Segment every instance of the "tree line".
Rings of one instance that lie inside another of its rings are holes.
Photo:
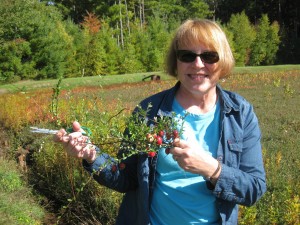
[[[293,27],[286,25],[285,17],[275,18],[273,14],[263,13],[263,6],[268,0],[258,6],[255,1],[246,1],[248,4],[240,4],[244,1],[200,0],[162,0],[158,1],[138,0],[71,0],[44,1],[30,0],[0,0],[0,82],[5,83],[28,79],[40,79],[118,74],[141,72],[159,71],[163,69],[165,54],[174,31],[183,20],[190,18],[206,18],[216,20],[224,29],[229,39],[238,66],[248,66],[269,65],[283,63],[300,63],[297,54],[299,38]],[[286,62],[287,55],[291,61]],[[287,3],[287,0],[281,2]]]

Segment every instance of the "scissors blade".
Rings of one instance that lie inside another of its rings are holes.
[[[60,130],[54,130],[42,128],[34,127],[30,127],[31,132],[34,133],[49,134],[55,134]]]

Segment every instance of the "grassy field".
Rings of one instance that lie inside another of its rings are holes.
[[[28,127],[32,125],[55,128],[67,127],[76,119],[93,130],[92,140],[96,143],[100,143],[99,137],[104,134],[108,134],[108,130],[117,132],[123,128],[122,123],[136,104],[145,97],[175,85],[176,80],[164,78],[160,81],[154,82],[138,82],[144,75],[138,74],[135,81],[123,84],[113,85],[119,82],[113,80],[124,76],[104,77],[103,79],[112,78],[110,85],[97,84],[81,86],[86,77],[72,86],[64,86],[68,80],[62,82],[61,90],[55,96],[50,88],[39,88],[34,91],[22,92],[0,95],[0,123],[11,132],[12,144],[8,154],[13,156],[19,145],[31,150],[29,170],[26,174],[28,184],[42,197],[50,199],[61,224],[79,224],[84,221],[88,224],[113,224],[122,195],[96,184],[86,173],[82,168],[80,162],[67,157],[61,147],[54,144],[49,136],[41,135],[35,136],[28,132]],[[299,90],[300,82],[300,67],[280,67],[252,68],[251,72],[235,72],[233,76],[219,82],[223,88],[237,92],[251,102],[259,119],[263,135],[262,140],[264,160],[267,176],[268,191],[256,205],[249,208],[241,207],[239,224],[300,224],[300,205],[299,201],[300,179],[299,171],[300,165],[300,158],[298,152],[300,148]],[[104,148],[109,154],[116,154],[116,149]],[[0,163],[0,168],[5,164]],[[51,88],[55,88],[55,83]]]
[[[0,220],[0,224],[5,225],[15,225],[26,224],[31,225],[36,224],[41,224],[45,215],[45,212],[43,208],[41,208],[36,198],[31,194],[31,190],[26,186],[15,163],[12,161],[5,160],[0,158]]]
[[[162,80],[172,79],[172,77],[168,76],[162,72],[153,72],[149,73],[143,73],[129,74],[109,76],[80,77],[74,78],[68,78],[64,79],[61,85],[61,89],[71,89],[75,87],[88,86],[100,87],[108,85],[126,83],[140,82],[144,78],[148,76],[153,74],[160,75]],[[57,83],[57,78],[52,80],[48,80],[34,81],[31,80],[27,81],[21,81],[16,83],[10,84],[0,85],[0,93],[15,92],[23,92],[33,90],[38,90],[44,88],[53,88]],[[300,65],[280,65],[276,66],[271,66],[249,67],[236,67],[233,72],[233,74],[247,74],[271,72],[275,72],[295,70],[300,70]]]
[[[170,79],[170,77],[160,72],[154,72],[150,73],[141,73],[131,74],[117,75],[109,76],[111,75],[103,76],[83,77],[69,78],[63,79],[63,82],[61,86],[62,89],[71,89],[75,87],[89,86],[96,87],[102,87],[108,85],[127,83],[141,82],[143,78],[153,74],[160,75],[162,80]],[[22,81],[11,84],[0,85],[0,90],[5,93],[10,92],[18,92],[22,91],[23,92],[33,90],[38,90],[46,88],[54,88],[57,83],[59,79],[50,80],[32,81],[34,80]]]

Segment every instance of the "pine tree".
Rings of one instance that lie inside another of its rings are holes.
[[[234,56],[236,61],[236,65],[241,66],[247,65],[249,60],[251,48],[250,49],[251,45],[255,38],[255,31],[244,11],[241,13],[232,15],[228,24],[227,25],[228,30],[232,33],[233,37],[232,43],[234,50]]]

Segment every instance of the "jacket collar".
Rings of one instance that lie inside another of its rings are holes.
[[[217,91],[219,95],[221,101],[221,105],[225,113],[229,113],[232,110],[236,111],[240,111],[240,106],[239,102],[236,97],[236,94],[223,90],[221,86],[218,83],[217,87]],[[157,113],[160,114],[162,110],[165,113],[171,113],[172,111],[172,106],[175,95],[180,86],[180,82],[178,81],[172,88],[168,90],[162,101],[163,101],[161,105],[160,111]]]
[[[240,111],[240,100],[237,99],[238,95],[232,92],[228,91],[225,91],[218,83],[217,87],[217,91],[218,91],[221,102],[221,105],[225,113],[229,113],[232,110],[236,111]]]

